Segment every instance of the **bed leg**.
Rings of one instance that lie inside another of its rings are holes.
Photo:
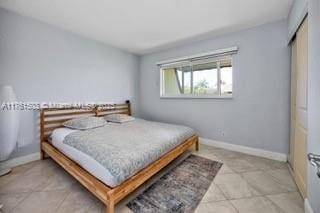
[[[42,149],[40,152],[40,160],[44,160],[45,158],[45,153]]]
[[[114,213],[114,201],[112,200],[111,199],[106,207],[106,212],[104,213]]]
[[[198,138],[195,144],[195,147],[196,151],[199,151],[199,140]]]
[[[44,160],[49,158],[51,157],[44,152],[46,151],[41,150],[40,153],[40,160]]]

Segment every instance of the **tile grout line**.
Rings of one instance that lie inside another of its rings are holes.
[[[239,213],[240,210],[237,208],[236,207],[231,201],[228,201],[231,205],[236,211],[238,213]]]
[[[267,196],[264,197],[267,199],[281,211],[281,213],[286,213],[275,203]]]
[[[15,209],[24,201],[32,195],[32,194],[42,192],[49,192],[47,191],[40,191],[32,190],[28,192],[16,193],[12,193],[2,194],[4,195],[8,195],[19,194],[28,193],[28,195],[20,201],[13,207],[12,208],[9,212],[11,212]],[[49,190],[52,191],[64,191],[62,190]],[[63,200],[64,202],[64,199]],[[60,205],[59,206],[60,208]]]
[[[282,185],[282,182],[281,184],[279,180],[278,182],[278,179],[274,176],[271,174],[269,174],[268,173],[269,177],[270,175],[273,180],[281,185]],[[294,192],[297,191],[297,186],[294,180],[293,179],[293,178],[290,173],[289,171],[289,174],[291,178],[292,181],[294,182],[295,188]],[[287,187],[290,188],[290,186]],[[269,172],[268,170],[267,172]],[[290,191],[291,193],[291,190]]]
[[[30,197],[33,192],[25,192],[29,194],[28,195],[20,201],[10,210],[8,211],[11,212],[17,207],[25,200],[29,197]]]
[[[231,201],[242,200],[257,198],[265,198],[273,204],[277,209],[278,211],[279,209],[280,213],[285,213],[281,208],[268,197],[269,196],[284,194],[291,194],[295,192],[284,192],[286,193],[281,193],[266,195],[260,195],[249,197],[245,197],[233,199],[229,199],[217,201],[213,201],[205,202],[202,204],[216,203],[226,201],[232,205],[235,209],[235,211],[236,209],[238,213],[240,211],[235,207]]]
[[[55,212],[58,212],[64,202],[71,193],[72,189],[71,191],[71,187],[75,184],[74,182],[72,185],[68,190],[70,191],[67,193],[66,193],[65,197],[64,197],[56,209]]]
[[[14,169],[13,167],[12,171],[8,174],[7,173],[8,176],[12,175],[16,175],[16,177],[9,181],[5,185],[9,184],[14,181],[18,178],[25,174],[26,172],[27,174],[27,170],[28,171],[33,167],[31,167],[22,172],[17,174],[12,174],[10,173],[15,171],[13,171]],[[23,166],[22,164],[21,166]],[[1,192],[0,194],[2,194]]]
[[[217,183],[216,185],[213,180],[213,185],[214,183],[216,187],[217,187],[222,194],[225,199],[228,200],[228,199],[225,194],[218,185]]]
[[[286,185],[285,187],[281,186],[283,185],[283,183],[279,183],[281,182],[276,179],[277,178],[271,175],[272,174],[268,174],[266,173],[270,171],[274,171],[274,170],[270,170],[265,172],[261,171],[261,172],[269,177],[278,184],[280,185],[280,186],[284,191],[283,193],[295,192],[297,191],[297,187],[295,190],[289,190],[286,188],[290,188],[290,187]],[[251,172],[244,172],[240,174],[243,179],[252,187],[254,188],[254,186],[247,181],[243,175],[243,174],[248,173],[253,173]],[[273,195],[273,193],[271,194],[265,194],[268,195]],[[278,194],[280,193],[276,193],[274,194]],[[277,170],[276,168],[275,170]]]
[[[217,184],[213,182],[219,189],[226,199],[227,200],[235,200],[244,199],[248,199],[256,197],[270,196],[282,194],[289,194],[297,192],[298,191],[289,191],[287,190],[283,192],[273,193],[269,193],[257,195],[247,196],[248,197],[234,198],[230,198],[230,199],[226,197],[225,193],[222,191],[218,184]],[[253,186],[246,180],[245,179],[241,174],[237,174],[240,175],[244,182],[245,180],[246,184],[250,186],[251,187]],[[229,174],[220,174],[223,175],[228,175],[233,174],[231,173]]]

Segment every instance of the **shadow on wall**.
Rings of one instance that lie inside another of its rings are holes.
[[[17,144],[16,148],[12,154],[9,159],[10,159],[27,155],[39,152],[40,148],[39,142],[40,138],[40,122],[39,111],[35,110],[31,110],[33,111],[20,111],[20,126]]]

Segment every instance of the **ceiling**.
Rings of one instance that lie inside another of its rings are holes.
[[[0,0],[0,6],[7,9],[21,14],[87,37],[138,54],[144,54],[209,37],[214,35],[226,33],[280,20],[287,18],[291,5],[293,0]]]

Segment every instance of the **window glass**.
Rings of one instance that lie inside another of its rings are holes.
[[[164,69],[163,72],[163,82],[164,94],[169,95],[173,95],[180,94],[180,90],[181,86],[178,79],[177,78],[176,73],[176,69],[174,68],[170,68],[168,69]]]
[[[211,62],[213,63],[210,63],[195,65],[192,67],[193,71],[193,94],[198,95],[217,95],[218,93],[218,87],[217,83],[218,77],[217,63],[215,62]]]
[[[192,97],[232,97],[233,87],[233,74],[231,58],[230,57],[219,60],[215,59],[205,59],[207,60],[193,62],[189,64],[185,62],[182,66],[176,65],[171,65],[170,67],[161,69],[162,75],[162,80],[161,96],[166,97],[185,97],[183,96]]]
[[[229,59],[230,60],[225,60],[220,62],[221,84],[221,95],[224,96],[231,96],[232,94],[233,85],[232,84],[233,80],[232,82],[233,75],[232,77],[232,69],[231,60]]]

